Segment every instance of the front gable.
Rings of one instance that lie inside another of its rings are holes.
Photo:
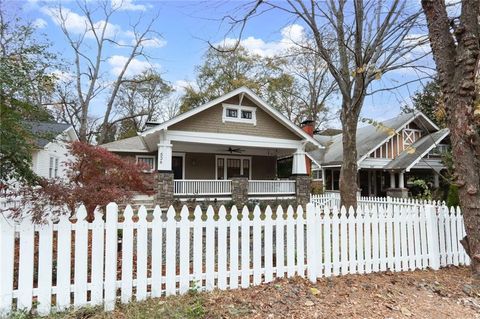
[[[248,135],[287,139],[300,140],[301,137],[281,123],[247,97],[239,94],[199,112],[176,123],[170,126],[169,130],[232,134]],[[225,113],[229,110],[234,110],[238,112],[238,119],[230,118]],[[241,110],[251,112],[251,119],[242,119]]]

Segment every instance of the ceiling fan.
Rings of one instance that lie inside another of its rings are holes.
[[[226,151],[230,153],[230,154],[235,153],[241,153],[245,151],[245,150],[240,148],[236,148],[228,147],[228,149],[224,150],[218,150],[221,151]]]

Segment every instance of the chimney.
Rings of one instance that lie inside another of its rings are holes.
[[[303,131],[305,131],[308,135],[313,137],[315,129],[315,121],[314,121],[310,119],[307,119],[300,123],[300,127],[301,127]],[[311,161],[309,157],[307,156],[305,156],[306,164],[306,170],[308,175],[311,175]]]

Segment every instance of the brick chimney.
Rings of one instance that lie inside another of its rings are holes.
[[[313,137],[315,128],[315,123],[313,120],[307,119],[300,123],[300,126],[302,129],[304,131],[309,135]],[[309,156],[305,156],[306,164],[306,170],[308,175],[312,174],[311,173],[311,162],[310,158],[307,157]]]

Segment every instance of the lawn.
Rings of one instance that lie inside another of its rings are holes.
[[[283,279],[251,288],[228,291],[216,291],[208,293],[200,293],[193,291],[186,295],[149,300],[144,302],[125,305],[119,304],[112,313],[104,313],[101,308],[84,309],[51,315],[48,319],[67,318],[229,318],[480,318],[480,296],[472,296],[469,291],[469,268],[451,267],[434,272],[430,270],[399,273],[380,273],[365,275],[350,275],[325,279],[320,279],[315,285],[302,278]],[[32,318],[35,316],[18,314],[16,318]]]

